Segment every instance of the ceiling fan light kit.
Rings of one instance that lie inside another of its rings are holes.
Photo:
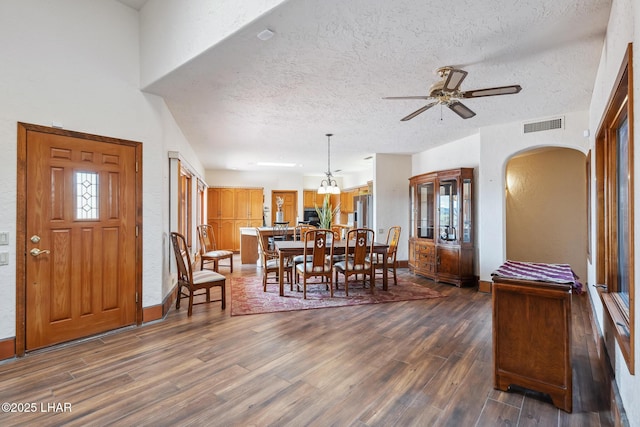
[[[459,101],[460,99],[477,98],[481,97],[514,94],[519,93],[522,89],[520,85],[513,85],[464,91],[460,91],[460,85],[466,77],[468,73],[466,71],[448,66],[435,70],[441,80],[432,84],[429,90],[429,95],[417,96],[386,97],[383,99],[414,99],[429,100],[433,101],[401,119],[401,121],[407,121],[438,104],[446,106],[463,119],[469,119],[477,114]]]

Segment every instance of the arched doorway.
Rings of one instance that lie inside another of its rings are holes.
[[[587,277],[587,226],[586,157],[584,153],[574,149],[555,147],[541,147],[517,154],[508,161],[505,174],[506,180],[505,196],[506,216],[506,254],[508,259],[521,261],[570,264],[575,273],[584,281]]]

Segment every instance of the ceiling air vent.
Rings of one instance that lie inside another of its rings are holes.
[[[543,121],[527,123],[523,124],[523,133],[526,134],[528,133],[544,131],[556,129],[561,129],[564,127],[564,123],[563,116],[559,118],[555,118]]]

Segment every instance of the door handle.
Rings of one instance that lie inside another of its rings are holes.
[[[50,250],[41,250],[38,248],[33,248],[32,250],[31,248],[30,254],[35,257],[36,257],[42,254],[49,254],[50,252]]]

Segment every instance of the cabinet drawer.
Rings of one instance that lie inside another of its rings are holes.
[[[431,245],[417,243],[415,246],[415,262],[416,268],[424,272],[431,273],[436,273],[436,256],[435,246]]]

